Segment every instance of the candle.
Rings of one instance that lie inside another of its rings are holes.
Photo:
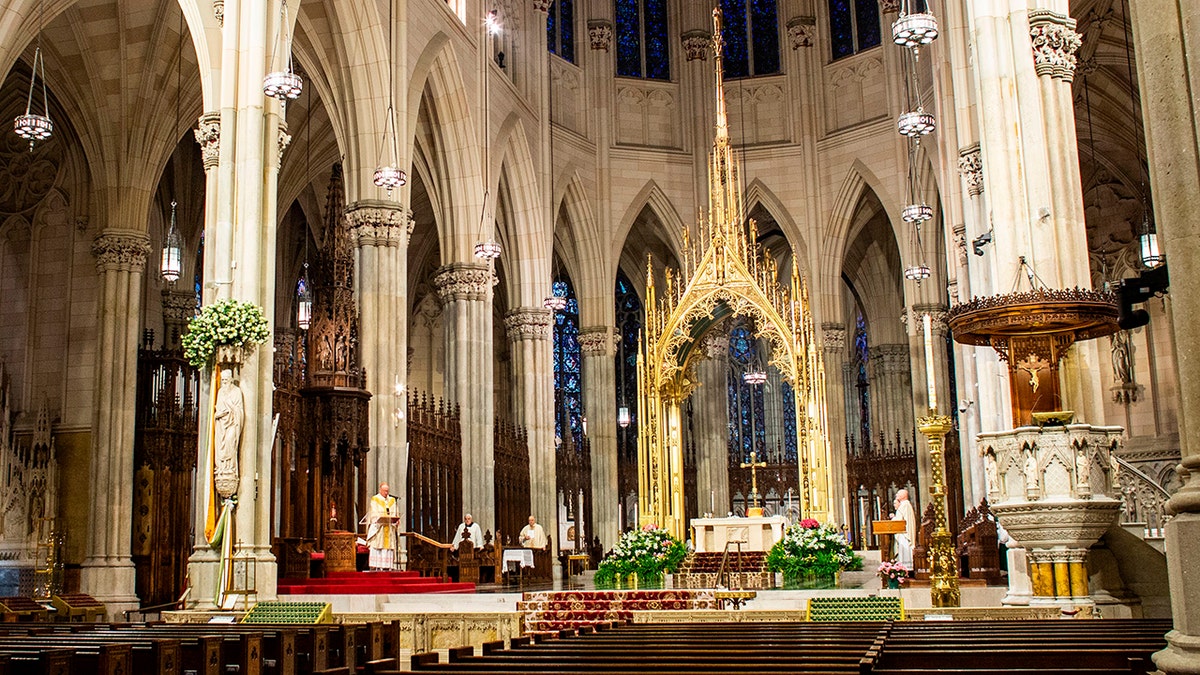
[[[844,496],[843,499],[842,510],[842,514],[843,520],[842,524],[847,526],[849,525],[848,510],[848,498]]]
[[[710,514],[715,512],[715,490],[710,491]]]
[[[936,391],[933,366],[932,318],[930,314],[926,313],[923,317],[924,343],[926,374],[928,398],[928,407],[931,414],[935,413],[937,409]]]

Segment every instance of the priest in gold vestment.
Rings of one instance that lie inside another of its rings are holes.
[[[395,554],[398,542],[397,533],[398,521],[389,520],[399,516],[395,497],[389,496],[390,486],[384,482],[379,488],[379,493],[370,499],[367,518],[368,530],[366,539],[369,551],[369,569],[374,570],[393,570],[395,562]]]

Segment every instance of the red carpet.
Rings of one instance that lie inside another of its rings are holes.
[[[304,579],[279,579],[277,588],[280,595],[331,595],[366,594],[379,595],[425,593],[474,593],[476,584],[451,582],[448,578],[423,577],[417,572],[391,572],[354,572],[332,573],[327,578]]]
[[[554,591],[525,593],[522,601],[518,602],[518,611],[524,612],[526,632],[532,634],[553,632],[618,621],[632,621],[634,611],[719,609],[713,591],[687,590],[671,590]]]

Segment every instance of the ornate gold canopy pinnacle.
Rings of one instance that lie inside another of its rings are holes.
[[[780,283],[779,264],[772,252],[759,244],[757,222],[745,219],[738,171],[730,141],[723,86],[723,48],[720,9],[713,10],[714,75],[716,86],[716,127],[709,168],[709,208],[694,228],[682,228],[681,267],[663,269],[664,293],[659,297],[653,260],[647,258],[644,338],[639,348],[639,424],[640,522],[659,524],[679,536],[685,531],[683,516],[682,436],[680,429],[680,405],[698,385],[694,367],[703,356],[698,345],[705,332],[725,316],[751,316],[758,337],[770,342],[770,363],[794,389],[803,507],[809,517],[823,518],[831,513],[829,489],[829,450],[825,428],[824,371],[808,300],[808,290],[793,254],[789,280]]]

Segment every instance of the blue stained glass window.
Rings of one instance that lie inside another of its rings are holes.
[[[832,47],[832,56],[834,60],[854,54],[855,50],[852,4],[851,0],[830,0],[829,4],[830,14],[830,31]]]
[[[748,38],[746,16],[746,0],[722,0],[721,4],[723,15],[722,37],[725,41],[724,54],[724,73],[726,77],[732,78],[745,77],[750,74],[749,56],[747,42]]]
[[[616,0],[615,11],[615,24],[617,47],[617,76],[670,80],[670,46],[668,17],[666,0]]]
[[[615,358],[615,404],[618,409],[626,407],[630,415],[630,424],[626,427],[617,426],[618,468],[618,488],[622,499],[637,491],[637,427],[639,419],[637,381],[637,350],[642,328],[642,305],[632,285],[622,271],[618,271],[615,287],[615,304],[616,308],[615,325],[619,337]]]
[[[776,0],[751,0],[750,13],[750,21],[753,50],[753,69],[756,76],[774,74],[780,72],[779,37]]]
[[[797,437],[798,439],[794,390],[788,382],[784,381],[781,384],[783,407],[784,439],[784,461],[793,463],[798,461]]]
[[[858,40],[857,51],[861,51],[881,44],[881,38],[879,11],[879,6],[877,0],[855,0],[857,36]]]
[[[731,331],[730,338],[730,356],[740,364],[747,364],[753,356],[754,350],[753,339],[748,329],[743,326],[738,326]]]
[[[575,59],[573,0],[554,0],[547,11],[547,38],[548,50],[552,53],[558,54],[563,59],[573,63]]]
[[[668,27],[666,0],[644,0],[644,28],[646,48],[645,60],[646,64],[646,77],[651,79],[670,80],[670,69]]]
[[[564,433],[563,422],[567,422],[576,447],[580,447],[582,443],[582,412],[581,357],[578,340],[579,326],[578,305],[569,278],[559,277],[552,285],[554,295],[568,298],[567,306],[563,310],[555,312],[553,359],[556,407],[556,435],[562,439]]]
[[[617,76],[632,77],[642,77],[642,49],[639,4],[638,0],[616,0],[615,17],[615,28],[617,40]]]
[[[832,59],[836,60],[880,45],[882,40],[878,0],[829,0],[831,47]]]
[[[575,59],[573,0],[558,0],[559,15],[559,19],[561,27],[560,42],[560,56],[567,61],[574,63]]]
[[[858,412],[860,421],[860,436],[862,447],[866,449],[871,439],[869,377],[867,367],[869,360],[869,350],[867,330],[864,318],[860,311],[857,317],[854,340],[857,371]]]

